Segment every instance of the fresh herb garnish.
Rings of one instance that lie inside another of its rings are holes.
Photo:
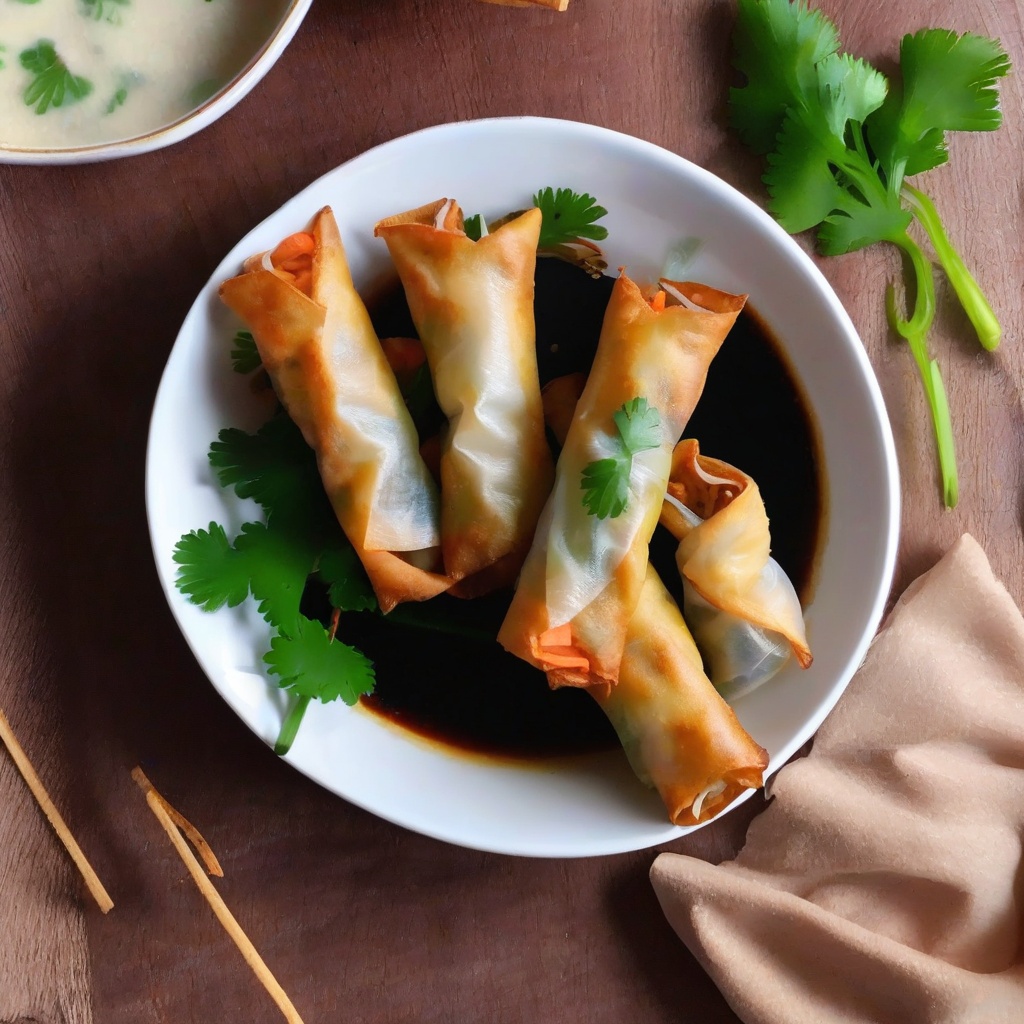
[[[483,222],[481,214],[476,214],[472,216],[464,219],[464,230],[467,237],[474,241],[479,241],[483,234]]]
[[[96,21],[105,20],[110,24],[117,25],[121,24],[121,11],[117,8],[130,6],[131,0],[80,0],[80,12],[86,17]]]
[[[128,92],[127,87],[122,85],[117,88],[108,103],[104,111],[108,115],[112,114],[116,109],[124,104],[127,98]]]
[[[240,330],[234,335],[230,357],[233,369],[239,374],[249,374],[260,368],[262,363],[253,335],[248,331]]]
[[[331,636],[328,640],[325,627],[305,617],[299,609],[310,575],[316,573],[327,588],[332,607],[344,612],[376,609],[376,599],[360,562],[341,532],[322,487],[314,455],[289,417],[280,412],[253,435],[237,429],[224,429],[211,447],[210,460],[222,485],[232,487],[239,497],[254,499],[262,507],[266,522],[245,522],[232,545],[223,527],[216,523],[181,537],[172,556],[179,566],[176,584],[185,596],[207,611],[240,604],[251,593],[264,619],[277,630],[266,659],[270,671],[282,676],[281,684],[300,697],[286,719],[275,749],[287,753],[310,699],[342,699],[352,705],[361,694],[372,692],[373,673],[362,653]],[[344,673],[328,685],[322,676],[332,664]],[[325,654],[323,648],[328,642],[335,649]],[[287,677],[278,668],[287,665]]]
[[[767,156],[770,210],[791,234],[817,227],[819,248],[825,256],[846,253],[883,240],[900,248],[910,261],[917,292],[909,320],[899,314],[891,287],[885,306],[891,327],[907,340],[922,378],[935,429],[944,501],[951,508],[959,499],[952,427],[942,376],[925,342],[936,312],[932,265],[907,230],[915,217],[925,231],[985,349],[997,346],[1001,330],[991,307],[949,241],[931,200],[904,180],[947,161],[946,130],[993,130],[1001,121],[995,82],[1009,71],[1009,60],[998,41],[929,28],[903,38],[901,48],[902,89],[861,59],[840,53],[836,25],[800,0],[739,0],[739,15],[734,39],[736,67],[747,77],[747,85],[730,91],[731,123],[749,147]]]
[[[274,751],[281,756],[290,749],[308,704],[313,698],[327,704],[339,698],[348,705],[354,705],[362,695],[371,693],[374,689],[375,677],[373,664],[357,649],[340,642],[318,622],[300,616],[293,632],[282,632],[271,641],[271,650],[263,657],[269,672],[279,677],[281,688],[287,689],[298,698],[285,720]]]
[[[35,76],[22,94],[26,106],[35,106],[37,114],[42,115],[51,107],[61,107],[81,100],[92,92],[92,83],[84,77],[73,75],[58,56],[51,40],[42,39],[37,42],[36,46],[22,51],[19,58],[22,67]]]
[[[618,434],[612,439],[617,450],[613,456],[591,462],[583,471],[581,485],[584,490],[583,503],[589,513],[601,519],[618,517],[627,507],[629,498],[629,485],[632,469],[633,457],[641,452],[659,447],[661,442],[659,413],[642,396],[626,402],[612,417]]]
[[[567,188],[553,189],[549,186],[534,195],[534,204],[541,210],[543,219],[538,247],[543,249],[576,242],[581,239],[602,240],[608,236],[607,229],[595,222],[607,215],[607,210],[597,204],[596,200],[587,193],[576,193]]]

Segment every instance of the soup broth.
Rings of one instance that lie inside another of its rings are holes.
[[[64,148],[110,142],[136,137],[172,124],[220,91],[250,62],[273,32],[288,7],[288,0],[0,0],[0,146],[23,148]]]

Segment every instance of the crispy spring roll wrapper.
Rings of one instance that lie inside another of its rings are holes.
[[[471,597],[512,583],[521,568],[554,474],[544,430],[537,364],[533,305],[536,253],[542,216],[536,207],[475,242],[464,233],[461,211],[453,201],[441,201],[380,222],[374,232],[385,240],[403,285],[413,319],[427,355],[436,397],[449,425],[441,456],[441,541],[446,573],[460,582],[451,593]]]
[[[440,570],[438,491],[419,453],[416,432],[364,305],[353,284],[335,218],[328,206],[313,219],[308,269],[292,273],[275,265],[270,253],[248,259],[242,274],[221,284],[220,297],[248,325],[279,399],[315,451],[323,483],[342,528],[361,559],[384,612],[404,601],[428,599],[447,589],[451,582]]]
[[[671,454],[703,389],[708,368],[746,299],[697,284],[673,283],[673,288],[686,302],[654,310],[635,283],[623,274],[616,282],[609,301],[594,361],[558,461],[555,485],[538,527],[511,606],[497,638],[508,650],[546,672],[551,685],[606,686],[616,683],[626,634],[646,576],[649,542],[659,517],[671,466]],[[642,396],[659,413],[658,447],[633,455],[627,505],[619,516],[602,519],[590,514],[583,503],[582,476],[589,463],[614,456],[620,448],[613,415],[626,402]]]
[[[642,782],[655,787],[663,799],[672,823],[690,826],[713,816],[745,790],[762,786],[768,753],[751,739],[703,671],[701,656],[678,608],[654,569],[648,565],[638,604],[629,625],[617,684],[609,688],[594,687],[590,691],[614,726],[633,769]]]
[[[808,667],[812,660],[799,599],[790,580],[770,555],[769,522],[757,484],[747,474],[723,462],[700,455],[698,441],[690,439],[681,441],[673,453],[668,494],[704,521],[694,525],[669,501],[664,502],[661,521],[680,542],[675,557],[681,576],[701,600],[694,612],[700,614],[700,603],[785,638],[802,669]],[[733,660],[722,651],[723,665]],[[717,679],[714,667],[711,674],[716,683],[730,681]],[[713,666],[717,658],[705,649]]]
[[[673,824],[692,825],[714,816],[745,789],[760,787],[768,760],[766,752],[750,738],[705,673],[701,657],[686,624],[655,570],[650,565],[627,633],[617,684],[613,687],[594,686],[588,689],[614,726],[634,772],[643,783],[658,789]],[[563,443],[586,379],[585,374],[572,374],[552,380],[542,391],[546,422],[559,443]]]

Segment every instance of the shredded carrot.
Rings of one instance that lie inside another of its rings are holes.
[[[574,645],[570,623],[547,629],[538,638],[536,656],[548,666],[554,668],[575,668],[586,670],[590,668],[589,659],[582,655]]]
[[[666,307],[667,295],[665,291],[659,289],[650,301],[651,309],[655,312],[662,312]]]
[[[286,262],[302,255],[311,256],[314,250],[314,238],[309,232],[298,232],[287,237],[274,249],[271,255],[271,261],[275,267],[279,267]]]
[[[299,232],[285,238],[271,253],[270,260],[275,272],[308,296],[312,293],[312,263],[315,244],[313,236],[307,232]]]

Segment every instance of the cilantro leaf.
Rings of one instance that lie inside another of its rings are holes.
[[[231,545],[222,526],[212,521],[207,530],[196,530],[182,537],[175,546],[173,560],[179,565],[176,581],[177,588],[193,602],[210,613],[227,604],[230,608],[239,605],[249,593],[249,568]]]
[[[867,122],[868,138],[894,189],[898,190],[905,175],[915,175],[949,160],[945,131],[988,131],[997,129],[1002,124],[995,82],[1010,70],[1010,59],[997,41],[968,33],[960,35],[948,30],[927,29],[903,38],[900,50],[900,64],[903,81],[902,89],[895,89],[885,106]]]
[[[612,416],[618,435],[613,440],[617,449],[612,456],[589,463],[582,472],[581,485],[584,491],[583,504],[589,513],[601,519],[618,517],[628,506],[630,479],[633,457],[643,451],[657,448],[662,444],[660,414],[641,396],[624,403]]]
[[[619,432],[623,447],[631,456],[643,451],[659,447],[661,440],[660,429],[661,425],[659,412],[650,406],[646,398],[638,397],[623,404],[621,408],[613,414],[613,420]]]
[[[80,0],[80,13],[94,21],[106,20],[109,24],[121,25],[121,14],[117,7],[130,6],[131,0]]]
[[[317,555],[316,543],[307,534],[260,523],[243,523],[234,547],[248,575],[250,589],[264,618],[271,624],[285,631],[293,625],[298,614],[303,591]]]
[[[21,52],[19,58],[22,67],[35,76],[24,91],[23,98],[27,106],[35,106],[37,114],[42,115],[51,107],[59,107],[80,101],[92,92],[92,83],[86,78],[73,75],[58,56],[52,40],[40,39],[36,45]]]
[[[270,524],[277,518],[301,523],[303,529],[315,536],[329,535],[340,530],[324,490],[313,452],[292,420],[282,411],[252,435],[234,427],[222,430],[210,449],[209,460],[222,486],[233,487],[238,497],[255,499],[262,507]]]
[[[320,555],[318,569],[320,577],[328,586],[328,598],[332,607],[344,611],[372,611],[378,608],[376,597],[367,575],[353,547],[346,541],[326,548]]]
[[[253,336],[250,331],[240,330],[234,335],[230,357],[234,371],[240,374],[249,374],[260,368],[263,364]]]
[[[464,219],[464,231],[469,238],[474,241],[479,241],[483,233],[483,226],[482,217],[479,213]]]
[[[819,85],[818,99],[822,114],[833,136],[845,144],[847,126],[850,121],[861,123],[884,102],[888,91],[888,82],[884,76],[864,61],[847,54],[831,54],[817,65]]]
[[[581,485],[584,490],[583,504],[589,514],[601,519],[618,517],[628,505],[629,493],[629,478],[632,462],[628,457],[616,456],[591,462],[583,471]]]
[[[538,248],[542,249],[567,243],[583,238],[599,241],[605,239],[608,233],[606,228],[595,223],[607,214],[607,210],[597,204],[595,199],[587,193],[578,194],[567,188],[560,188],[556,191],[549,187],[540,191],[533,197],[534,203],[542,212],[542,224]]]
[[[839,41],[835,25],[818,11],[810,10],[804,0],[792,5],[786,0],[739,0],[737,23],[733,38],[735,66],[747,77],[747,86],[730,89],[729,103],[731,123],[744,142],[757,153],[765,154],[772,150],[787,110],[812,105],[819,88],[817,64],[838,51]]]
[[[897,197],[888,192],[880,192],[872,202],[865,203],[855,194],[843,192],[839,195],[835,210],[825,218],[818,232],[818,247],[824,256],[839,255],[854,251],[879,241],[886,240],[901,244],[906,235],[906,230],[912,219],[911,214],[902,207]]]
[[[374,666],[360,651],[332,637],[321,624],[300,615],[291,634],[281,633],[271,641],[271,650],[263,657],[270,673],[279,677],[279,686],[299,696],[327,703],[340,698],[348,705],[354,705],[360,696],[372,693],[375,681]]]

